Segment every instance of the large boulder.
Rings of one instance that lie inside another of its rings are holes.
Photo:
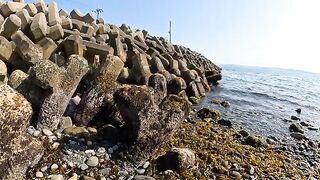
[[[25,179],[25,175],[27,168],[35,165],[39,161],[43,154],[43,149],[42,144],[38,141],[27,135],[26,130],[32,115],[32,108],[30,103],[20,94],[9,86],[7,85],[0,85],[0,135],[1,139],[0,144],[0,177],[3,179]]]
[[[114,94],[114,101],[119,110],[122,117],[125,123],[122,130],[122,137],[126,141],[134,144],[134,154],[137,155],[135,160],[144,160],[148,158],[164,143],[170,138],[183,120],[185,116],[189,114],[189,105],[186,100],[174,95],[170,95],[165,98],[159,106],[155,105],[152,90],[146,86],[125,85]]]

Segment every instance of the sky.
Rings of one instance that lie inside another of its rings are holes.
[[[183,45],[201,53],[214,62],[218,64],[234,64],[255,66],[276,67],[309,71],[320,73],[320,0],[160,0],[92,0],[88,1],[80,0],[57,0],[58,6],[70,12],[74,7],[85,13],[90,12],[98,7],[104,10],[101,16],[106,22],[118,25],[125,23],[136,29],[143,29],[148,30],[149,34],[168,38],[169,21],[172,21],[172,43]]]

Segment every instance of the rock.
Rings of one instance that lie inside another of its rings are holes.
[[[300,125],[303,126],[307,127],[310,126],[308,123],[304,122],[300,122]]]
[[[194,167],[196,162],[195,155],[190,149],[180,148],[173,148],[163,156],[162,155],[159,159],[158,157],[157,163],[160,171],[170,170],[179,171],[184,171]]]
[[[0,30],[0,35],[8,39],[11,39],[11,37],[21,26],[21,22],[20,18],[16,15],[14,14],[12,14],[4,21]]]
[[[191,97],[189,97],[189,101],[194,105],[199,104],[201,99],[197,97],[193,96]]]
[[[53,134],[50,130],[46,129],[43,129],[42,131],[44,135],[49,136],[53,135]]]
[[[232,171],[231,170],[230,175],[236,178],[237,179],[241,179],[242,175],[238,172],[236,171]]]
[[[223,126],[232,127],[232,124],[230,120],[220,119],[222,120],[218,120],[218,124],[222,125]]]
[[[96,156],[92,156],[87,160],[86,164],[91,167],[94,167],[98,165],[99,164],[99,160]]]
[[[60,127],[58,128],[63,130],[67,128],[72,127],[73,123],[72,125],[72,119],[69,117],[62,117],[60,120],[59,126]]]
[[[300,121],[301,119],[295,116],[291,116],[291,120],[295,120]]]
[[[59,175],[50,175],[48,178],[51,180],[64,180],[64,179],[63,175],[57,174]]]
[[[136,173],[140,175],[145,173],[145,169],[136,169]]]
[[[135,177],[134,175],[134,180],[155,180],[155,178],[148,176],[140,175],[136,175]]]
[[[42,178],[44,176],[42,172],[37,171],[36,174],[37,179],[38,178]]]
[[[51,39],[47,37],[46,37],[42,39],[38,42],[38,45],[42,47],[43,49],[43,59],[49,59],[54,52],[55,50],[56,52],[57,47],[58,47],[55,42]]]
[[[58,165],[56,164],[52,164],[51,166],[51,170],[55,170],[58,169]]]
[[[88,169],[88,165],[84,164],[82,164],[78,167],[83,171],[87,169]]]
[[[303,134],[304,133],[303,128],[300,124],[294,123],[292,124],[291,124],[289,128],[290,132],[298,132]]]
[[[109,176],[112,170],[111,168],[103,168],[105,169],[100,169],[99,171],[99,175],[100,174],[104,176]]]
[[[202,109],[197,112],[197,117],[201,119],[211,118],[215,120],[219,119],[220,117],[221,119],[221,114],[220,112],[216,110],[212,110],[205,108]]]
[[[253,147],[260,147],[264,146],[264,144],[260,138],[256,136],[250,135],[248,136],[244,139],[244,141],[246,145],[249,145]]]
[[[308,127],[308,129],[314,131],[318,131],[320,129],[317,127]]]
[[[230,107],[230,103],[226,101],[222,101],[221,103],[220,101],[220,105],[224,107],[225,108],[226,108]]]
[[[289,135],[292,137],[298,140],[302,140],[307,139],[304,134],[297,132],[293,132]]]
[[[67,134],[71,136],[86,137],[88,137],[90,134],[88,130],[84,127],[69,127],[65,129],[64,129],[63,133]]]
[[[135,54],[133,57],[132,63],[133,63],[132,71],[137,84],[142,84],[146,85],[148,82],[150,75],[151,77],[151,72],[149,66],[147,58],[144,54],[141,54],[137,52],[135,52]]]
[[[301,114],[301,110],[302,111],[299,107],[297,110],[296,108],[296,112],[299,114]]]
[[[95,180],[95,178],[88,176],[83,176],[83,180]]]
[[[163,99],[167,96],[167,83],[166,78],[161,74],[158,73],[151,75],[149,79],[148,86],[153,88],[154,92],[155,92],[154,99],[154,100],[157,105],[161,103]]]

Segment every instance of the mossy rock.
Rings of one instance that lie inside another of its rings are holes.
[[[221,114],[220,111],[212,109],[212,110],[205,108],[202,109],[197,112],[197,117],[201,119],[210,118],[215,119],[213,120],[217,120],[221,118]]]

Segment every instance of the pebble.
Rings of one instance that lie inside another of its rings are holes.
[[[95,155],[95,151],[91,149],[88,150],[87,151],[86,149],[85,154],[89,155],[93,156],[91,155]]]
[[[72,174],[74,175],[67,180],[78,180],[78,175],[75,173]]]
[[[133,178],[136,180],[155,180],[153,177],[140,175],[137,175]]]
[[[64,179],[63,175],[57,174],[59,175],[51,175],[49,176],[50,180],[64,180]]]
[[[108,148],[108,153],[111,154],[114,152],[113,148]]]
[[[85,176],[84,175],[83,180],[95,180],[95,178],[89,176]]]
[[[43,129],[42,131],[44,135],[48,136],[52,136],[53,135],[52,131],[51,131],[47,129]]]
[[[39,171],[36,172],[36,177],[38,178],[42,178],[43,177],[43,173]]]
[[[68,164],[67,165],[70,167],[74,167],[74,163],[70,161],[66,163]]]
[[[90,146],[94,143],[92,141],[88,140],[86,143],[87,146]]]
[[[145,169],[136,169],[136,172],[141,175],[142,174],[146,173],[145,172]]]
[[[35,130],[33,134],[34,137],[38,137],[41,133],[39,130]]]
[[[49,137],[48,135],[49,142],[57,141],[57,137],[54,135],[50,135]]]
[[[232,176],[240,179],[242,177],[240,173],[236,171],[231,171],[230,174]]]
[[[143,168],[146,169],[149,167],[150,163],[150,161],[149,163],[148,161],[144,163]]]
[[[52,144],[53,149],[57,149],[59,147],[60,143],[56,142]]]
[[[45,172],[48,168],[49,167],[45,166],[40,169],[42,172]]]
[[[248,173],[251,175],[253,175],[255,171],[255,169],[251,166],[250,168],[249,166]]]
[[[95,156],[91,156],[87,161],[86,165],[87,164],[89,166],[94,167],[98,165],[99,163],[99,159]]]
[[[56,135],[58,139],[61,139],[62,135],[61,133],[57,132]]]
[[[108,180],[104,177],[100,177],[100,180]]]
[[[114,145],[112,149],[114,150],[112,151],[116,151],[120,148],[119,147],[118,145]]]
[[[99,170],[99,174],[103,175],[104,176],[109,176],[112,169],[110,168],[106,168]]]
[[[84,171],[84,170],[88,169],[88,165],[86,164],[81,164],[79,167],[80,169]]]
[[[30,135],[34,135],[33,134],[35,130],[36,129],[32,126],[29,126],[27,130]]]
[[[103,153],[103,155],[106,151],[104,147],[101,147],[97,149],[98,154],[99,153]]]
[[[58,165],[56,164],[52,164],[51,166],[51,170],[55,170],[58,169]]]
[[[98,130],[92,127],[89,127],[87,128],[91,135],[92,134],[94,135],[98,133],[97,131]]]

